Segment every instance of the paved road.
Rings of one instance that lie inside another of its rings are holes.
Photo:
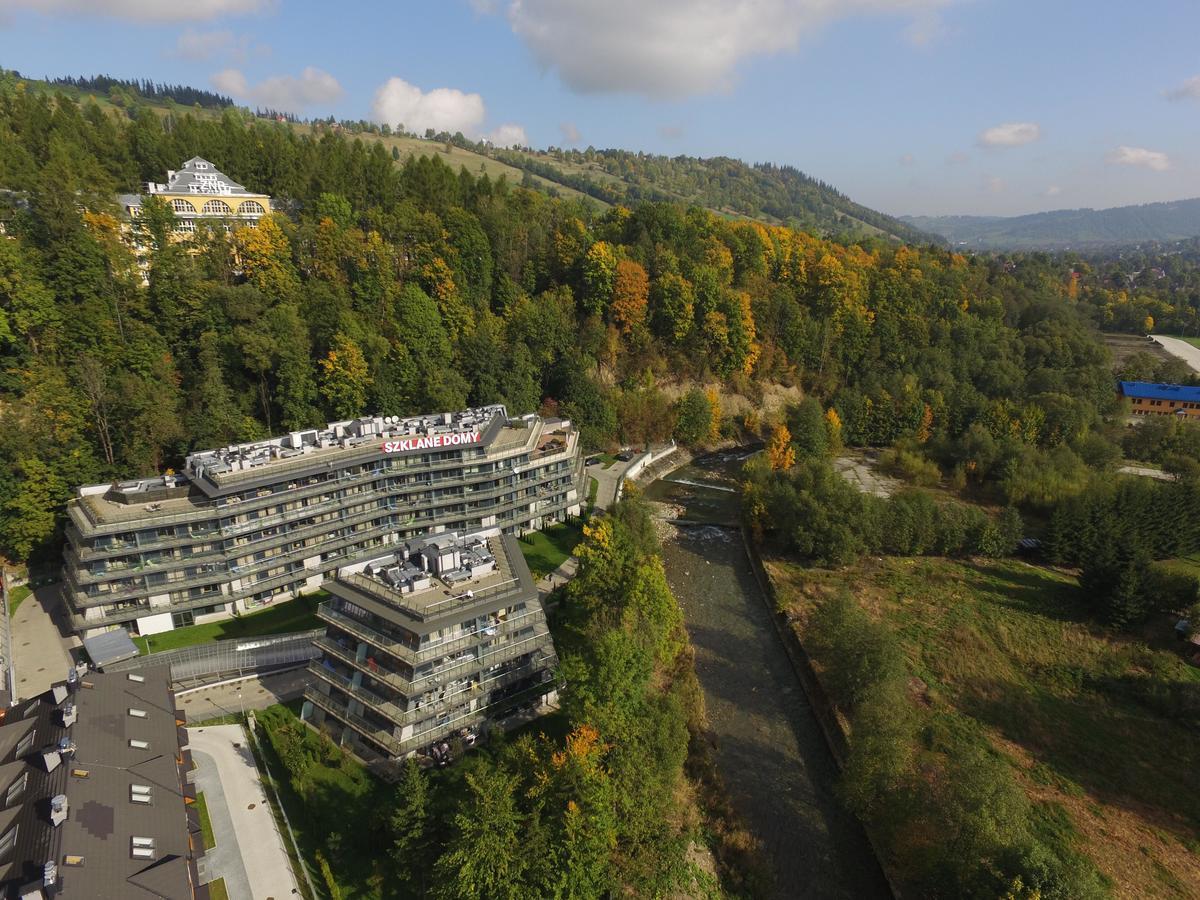
[[[1126,465],[1118,468],[1117,473],[1151,478],[1162,481],[1175,481],[1174,476],[1171,475],[1158,468],[1142,466]]]
[[[187,713],[189,722],[195,723],[252,709],[258,710],[300,696],[311,677],[304,667],[280,673],[248,678],[244,680],[191,690],[177,685],[177,705]]]
[[[23,601],[11,621],[12,640],[16,679],[14,696],[21,699],[33,697],[47,690],[53,683],[65,681],[71,661],[67,646],[74,642],[70,632],[64,637],[61,599],[59,595],[60,585],[54,584],[38,589]]]
[[[292,869],[263,788],[244,730],[238,724],[189,728],[189,744],[198,759],[202,753],[210,759],[218,775],[233,837],[215,834],[218,849],[224,843],[238,847],[248,884],[248,893],[237,895],[231,888],[230,896],[253,900],[281,900],[299,895]],[[226,875],[213,868],[209,877]]]
[[[192,751],[196,766],[195,784],[198,791],[203,793],[213,831],[214,846],[208,848],[197,864],[200,883],[206,884],[217,879],[223,879],[229,898],[252,898],[250,883],[238,846],[228,803],[215,762],[209,754],[197,751],[193,736]]]
[[[1188,363],[1195,372],[1200,373],[1200,349],[1181,339],[1159,335],[1152,335],[1153,339],[1163,347],[1166,351]]]

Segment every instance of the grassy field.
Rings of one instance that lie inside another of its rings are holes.
[[[213,641],[229,640],[314,629],[320,626],[315,610],[325,595],[319,592],[274,605],[266,610],[216,622],[190,626],[159,634],[135,638],[135,642],[143,654],[175,649]]]
[[[1072,576],[1012,561],[956,561],[941,559],[883,558],[840,571],[807,569],[779,560],[768,563],[781,600],[802,633],[817,600],[847,590],[875,618],[886,623],[902,645],[915,698],[935,715],[959,717],[1011,760],[1021,785],[1033,801],[1061,805],[1080,844],[1121,897],[1200,897],[1200,769],[1195,765],[1196,729],[1200,716],[1200,672],[1187,666],[1171,649],[1153,650],[1140,641],[1115,636],[1085,621],[1077,605],[1077,588]]]
[[[203,792],[199,792],[197,795],[196,805],[199,817],[202,835],[206,849],[210,849],[215,846],[215,839],[212,828],[211,821],[207,807],[206,800]]]
[[[9,600],[9,616],[13,615],[24,600],[32,594],[32,589],[27,585],[21,585],[10,590],[8,594]]]
[[[582,539],[582,527],[576,524],[570,523],[555,525],[541,532],[536,532],[524,537],[520,541],[521,550],[530,569],[536,579],[552,572],[571,555],[575,547]]]

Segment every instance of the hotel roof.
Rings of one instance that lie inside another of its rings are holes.
[[[24,777],[24,791],[0,813],[0,830],[17,825],[15,847],[0,862],[0,890],[36,885],[57,898],[166,898],[188,900],[199,896],[194,858],[201,850],[198,815],[187,799],[196,796],[179,774],[190,764],[166,666],[130,674],[87,672],[73,686],[59,685],[39,697],[8,709],[0,727],[1,777],[12,776],[0,789],[9,789],[15,778]],[[53,825],[51,797],[67,799],[60,824]]]
[[[1130,381],[1119,381],[1120,392],[1125,396],[1142,399],[1171,400],[1179,402],[1200,402],[1200,387],[1196,387],[1162,383],[1153,383]]]

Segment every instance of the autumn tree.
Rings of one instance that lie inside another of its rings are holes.
[[[626,259],[617,262],[611,310],[613,321],[624,335],[628,336],[645,325],[649,288],[649,280],[645,270],[639,263]]]
[[[321,372],[321,390],[334,416],[340,419],[355,418],[363,413],[371,381],[366,361],[359,346],[343,332],[335,337],[332,347],[320,362]]]
[[[787,426],[781,423],[773,428],[766,446],[766,451],[770,466],[774,470],[788,470],[795,464],[796,454]]]

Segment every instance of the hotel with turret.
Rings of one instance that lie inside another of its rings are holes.
[[[357,418],[261,441],[190,454],[181,473],[82,487],[69,503],[63,588],[73,627],[86,637],[119,625],[143,635],[226,617],[317,588],[340,567],[398,551],[413,539],[444,533],[482,536],[484,541],[542,528],[580,513],[582,468],[578,433],[567,420],[509,416],[502,405],[494,405],[457,412],[413,417],[380,416]]]

